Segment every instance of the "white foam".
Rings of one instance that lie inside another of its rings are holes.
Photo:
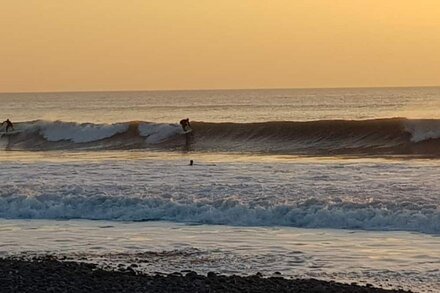
[[[138,127],[139,134],[145,138],[145,142],[152,144],[156,144],[164,141],[177,135],[182,133],[182,129],[179,125],[175,124],[167,124],[145,123],[140,123]]]
[[[440,138],[440,120],[409,120],[404,123],[406,132],[411,133],[411,141],[415,142],[419,142],[430,139],[436,139]]]
[[[7,218],[71,219],[75,218],[109,220],[161,220],[245,226],[287,226],[298,227],[417,231],[428,233],[440,233],[440,203],[438,178],[440,169],[434,165],[418,166],[416,162],[405,164],[352,165],[288,164],[235,164],[211,166],[196,165],[191,167],[185,166],[187,162],[165,161],[124,161],[77,164],[70,163],[24,164],[5,163],[1,166],[4,171],[0,175],[0,181],[4,183],[0,191],[0,217]]]
[[[85,219],[127,221],[165,220],[179,222],[191,222],[209,224],[223,224],[237,226],[286,226],[312,228],[360,229],[373,230],[398,230],[417,231],[429,233],[440,233],[440,211],[433,209],[390,209],[392,205],[381,207],[364,207],[357,205],[345,206],[347,203],[331,206],[325,205],[291,206],[287,205],[251,206],[241,203],[237,200],[221,199],[215,201],[203,200],[203,204],[198,201],[177,202],[160,198],[131,198],[116,196],[94,195],[81,190],[80,186],[75,186],[70,192],[79,191],[79,194],[71,194],[66,190],[61,194],[41,194],[37,196],[3,196],[0,200],[0,217],[7,218],[46,219]]]
[[[124,123],[110,124],[96,124],[86,123],[80,124],[72,122],[62,122],[58,121],[52,122],[38,121],[35,125],[39,130],[40,134],[49,141],[57,141],[68,140],[77,143],[82,143],[96,141],[110,137],[116,134],[125,132],[128,128],[128,124]]]

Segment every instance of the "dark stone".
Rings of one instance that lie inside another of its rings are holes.
[[[113,270],[105,270],[93,264],[64,261],[60,261],[52,256],[24,259],[14,258],[0,258],[0,293],[7,292],[39,293],[48,292],[165,292],[193,292],[198,293],[207,292],[253,292],[268,293],[295,292],[299,293],[308,292],[322,293],[320,292],[363,293],[408,292],[401,290],[388,290],[373,287],[370,283],[365,286],[324,281],[313,279],[286,279],[279,276],[281,274],[273,273],[278,277],[263,278],[261,273],[247,277],[218,275],[213,272],[209,272],[206,277],[188,270],[184,277],[181,273],[149,275],[134,272],[131,266],[125,269],[123,265]]]
[[[192,271],[188,272],[185,276],[185,277],[190,279],[194,279],[198,277],[198,274],[196,272]]]
[[[216,278],[217,278],[217,275],[213,272],[208,272],[207,277],[211,279]]]

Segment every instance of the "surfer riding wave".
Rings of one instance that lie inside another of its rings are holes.
[[[6,124],[5,133],[8,133],[9,128],[10,129],[14,130],[13,124],[9,119],[9,118],[7,119],[6,120],[2,122],[2,127],[5,123]]]

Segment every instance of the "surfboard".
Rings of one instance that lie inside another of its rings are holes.
[[[18,134],[20,132],[15,130],[13,131],[6,132],[4,131],[0,132],[0,137],[14,135],[14,134]]]

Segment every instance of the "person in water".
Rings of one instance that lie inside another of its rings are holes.
[[[5,123],[6,125],[5,132],[7,133],[9,129],[15,130],[14,129],[12,122],[8,119],[3,122],[2,123],[2,127]]]
[[[187,119],[183,119],[180,121],[180,125],[182,126],[183,131],[187,131],[189,127],[190,128],[191,128],[190,121],[189,123],[189,118],[185,118]]]

